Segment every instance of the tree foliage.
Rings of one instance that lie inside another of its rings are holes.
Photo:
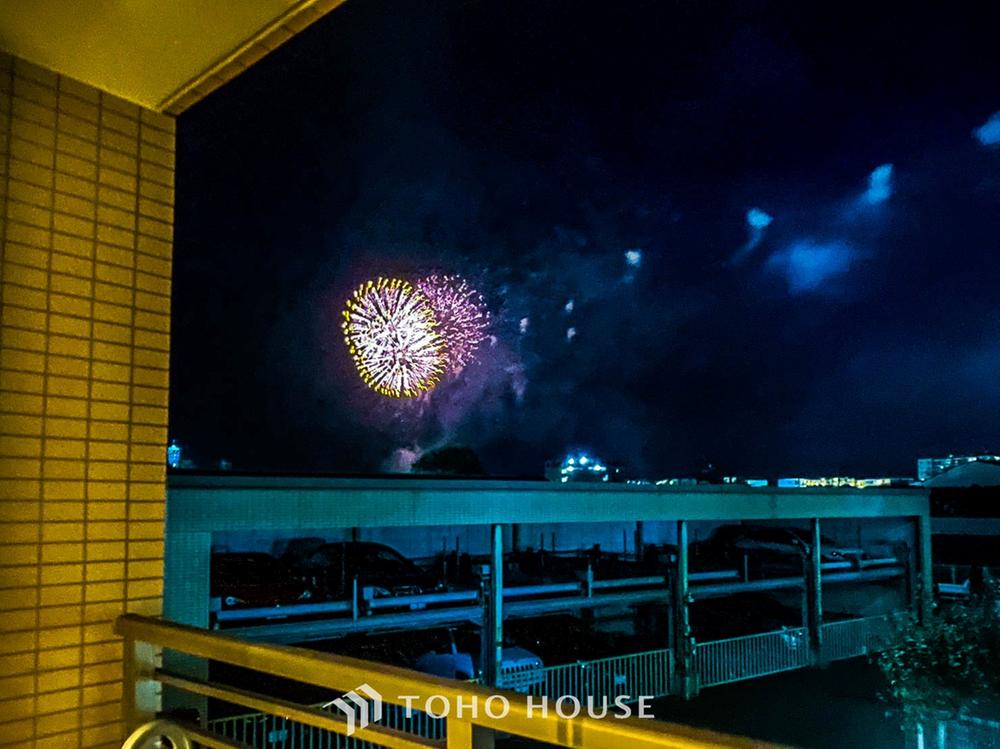
[[[901,709],[904,727],[910,727],[935,721],[953,719],[1000,693],[1000,620],[996,585],[991,585],[985,593],[966,601],[936,604],[927,623],[909,622],[898,630],[894,645],[877,655],[876,661],[886,681],[885,698]]]

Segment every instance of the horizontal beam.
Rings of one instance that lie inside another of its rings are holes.
[[[775,578],[733,583],[724,583],[700,586],[692,586],[690,590],[692,596],[696,599],[712,598],[747,592],[758,592],[805,587],[805,577]],[[822,582],[824,586],[850,582],[873,582],[895,578],[904,575],[903,567],[896,566],[866,570],[829,574],[823,575]]]
[[[215,615],[216,621],[241,621],[265,619],[278,619],[299,616],[322,614],[351,613],[353,609],[352,601],[330,601],[310,604],[296,604],[281,606],[227,609],[216,611]]]
[[[813,517],[826,518],[911,517],[929,513],[927,489],[876,490],[747,488],[736,486],[662,487],[598,484],[562,484],[540,481],[297,478],[254,476],[170,476],[168,487],[168,531],[287,530],[510,523],[602,522],[795,519]]]
[[[302,622],[286,622],[228,629],[229,633],[256,641],[293,643],[335,638],[357,633],[368,634],[481,622],[481,606],[471,606],[427,609],[427,605],[478,601],[479,592],[470,590],[372,599],[368,604],[370,609],[411,608],[407,611],[354,618],[335,618]],[[563,583],[547,585],[511,587],[504,590],[506,618],[521,618],[601,607],[635,605],[664,601],[667,594],[665,577],[647,577],[597,581],[592,584],[593,591],[648,586],[642,590],[602,593],[586,596],[584,583]],[[722,570],[688,574],[689,582],[721,581],[716,583],[693,585],[689,589],[695,598],[713,598],[736,593],[769,591],[803,587],[803,577],[776,578],[742,582],[737,572]],[[904,573],[895,560],[883,559],[873,561],[859,572],[851,562],[829,562],[822,565],[823,570],[853,570],[825,575],[824,585],[856,581],[869,582],[897,577]],[[330,614],[353,611],[350,602],[333,602],[329,604],[307,604],[277,608],[239,609],[217,612],[216,617],[219,622],[299,616],[321,612],[320,607],[329,606]],[[553,598],[526,600],[516,599],[553,593]],[[567,596],[562,593],[578,593]]]
[[[394,632],[410,629],[428,629],[466,624],[480,625],[482,610],[480,606],[469,606],[415,611],[397,612],[355,619],[351,618],[337,618],[309,621],[266,624],[254,626],[228,628],[221,631],[248,641],[290,644],[310,642],[337,638],[353,634],[374,634]]]

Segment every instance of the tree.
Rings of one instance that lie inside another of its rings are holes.
[[[470,448],[453,446],[430,451],[424,455],[413,464],[413,472],[458,475],[484,475],[485,471],[477,453]]]
[[[901,709],[904,728],[911,729],[958,717],[998,694],[1000,687],[1000,625],[996,584],[990,584],[984,593],[966,601],[938,603],[926,623],[911,622],[900,628],[892,646],[878,654],[876,661],[886,681],[884,697]]]

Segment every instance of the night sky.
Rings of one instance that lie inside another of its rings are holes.
[[[912,475],[917,456],[1000,448],[1000,15],[996,3],[869,3],[640,1],[618,3],[452,0],[386,2],[351,0],[179,118],[170,432],[202,466],[225,456],[238,469],[370,472],[398,468],[420,452],[450,444],[473,447],[492,474],[534,474],[569,447],[585,447],[641,476],[691,475],[709,461],[727,473],[750,475]],[[492,336],[478,362],[419,401],[389,400],[366,389],[351,366],[339,326],[343,302],[357,283],[378,275],[410,277],[433,271],[460,274],[481,289],[493,312]]]

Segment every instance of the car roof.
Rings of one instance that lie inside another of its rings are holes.
[[[248,560],[252,559],[257,560],[269,560],[276,561],[272,555],[265,552],[215,552],[211,555],[213,559],[224,560]]]
[[[357,549],[360,548],[371,548],[388,549],[395,552],[397,551],[386,544],[370,541],[348,541],[337,541],[327,542],[322,545],[322,548],[331,547],[349,547]]]

